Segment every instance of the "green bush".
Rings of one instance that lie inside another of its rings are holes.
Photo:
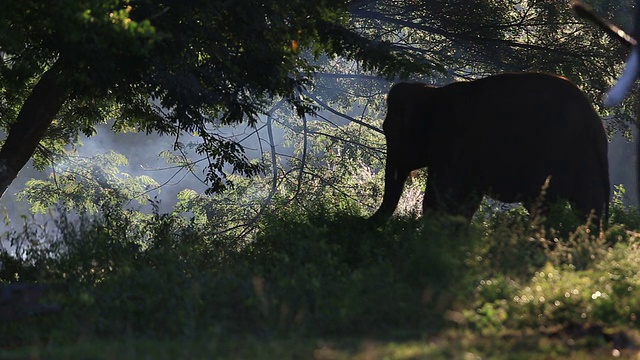
[[[133,216],[130,212],[105,208],[96,216],[52,217],[45,227],[27,223],[23,229],[7,235],[19,251],[17,255],[1,252],[0,282],[28,281],[50,285],[50,299],[64,306],[61,313],[26,321],[0,324],[0,337],[4,343],[38,341],[44,333],[51,342],[74,342],[86,336],[102,339],[128,337],[197,339],[245,334],[267,339],[276,336],[330,336],[434,333],[455,325],[484,333],[498,333],[514,329],[548,327],[560,324],[588,322],[613,326],[637,326],[636,314],[640,311],[640,253],[637,233],[627,230],[627,224],[612,224],[605,236],[595,239],[585,225],[572,230],[568,238],[556,237],[515,210],[477,219],[469,227],[457,219],[396,217],[376,229],[351,210],[345,212],[316,205],[311,212],[293,206],[264,215],[251,239],[212,232],[207,224],[172,215]]]

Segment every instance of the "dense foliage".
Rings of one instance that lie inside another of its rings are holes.
[[[183,133],[198,135],[202,140],[196,151],[208,157],[207,178],[213,191],[225,188],[224,166],[230,165],[234,171],[247,175],[255,175],[261,168],[245,159],[239,144],[220,135],[216,129],[223,125],[246,122],[253,125],[272,101],[282,99],[300,115],[310,113],[313,108],[298,94],[310,84],[310,76],[315,70],[310,58],[341,56],[361,63],[366,70],[376,71],[387,76],[426,68],[414,65],[411,57],[390,48],[387,43],[370,41],[349,27],[346,2],[270,1],[164,1],[124,1],[68,1],[45,3],[37,1],[3,2],[0,11],[0,91],[0,122],[8,135],[0,155],[3,168],[0,174],[0,187],[6,187],[34,152],[46,135],[60,145],[74,140],[79,132],[92,135],[95,123],[116,119],[114,129],[153,132],[179,137]]]
[[[630,344],[612,342],[606,335],[625,329],[622,336],[632,337],[638,310],[638,236],[623,226],[640,221],[635,209],[628,209],[615,202],[612,213],[621,224],[612,226],[605,237],[595,239],[583,225],[563,238],[541,225],[530,226],[526,215],[516,210],[505,213],[486,207],[468,231],[453,231],[456,219],[422,223],[411,217],[398,217],[384,228],[372,229],[350,210],[336,210],[316,204],[314,211],[294,205],[265,216],[254,241],[247,243],[232,234],[216,234],[198,222],[185,221],[183,217],[157,214],[143,220],[117,208],[104,208],[98,217],[71,222],[62,217],[51,219],[46,230],[33,224],[7,235],[17,250],[17,257],[2,251],[0,277],[4,281],[38,282],[50,286],[46,301],[62,304],[62,312],[24,321],[0,323],[2,348],[25,342],[34,345],[41,356],[54,356],[58,350],[91,339],[119,342],[146,339],[198,342],[204,339],[264,339],[352,336],[419,338],[457,329],[451,336],[463,336],[466,330],[490,338],[521,332],[545,330],[537,334],[541,346],[555,337],[575,340],[574,350],[605,346],[624,350]],[[606,329],[589,335],[572,333],[566,328],[583,324],[597,325]],[[474,351],[496,356],[491,350],[467,349],[462,345],[445,351]],[[553,221],[567,221],[566,210],[557,212]],[[516,338],[512,349],[527,343],[530,337]],[[571,352],[558,346],[558,356]]]

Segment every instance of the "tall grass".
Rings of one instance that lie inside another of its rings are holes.
[[[637,212],[613,202],[612,223],[605,237],[594,237],[585,226],[575,227],[564,236],[546,226],[531,224],[519,210],[487,214],[467,227],[452,219],[418,220],[412,217],[398,217],[377,229],[353,213],[322,209],[322,205],[306,213],[292,207],[264,217],[252,241],[223,236],[204,225],[180,217],[160,214],[137,220],[120,210],[107,210],[96,216],[67,221],[64,216],[51,218],[47,232],[29,225],[6,236],[21,250],[17,255],[5,250],[0,253],[0,282],[34,282],[49,285],[48,300],[62,305],[61,313],[14,322],[0,323],[0,346],[45,342],[49,344],[75,343],[84,339],[135,338],[192,340],[246,335],[266,339],[291,336],[411,336],[433,334],[448,328],[466,329],[486,334],[590,322],[610,326],[636,326],[640,307],[640,241],[633,229],[639,222]],[[553,219],[564,223],[562,212]]]

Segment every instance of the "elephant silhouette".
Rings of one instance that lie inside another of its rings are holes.
[[[385,221],[394,213],[401,196],[405,181],[410,171],[427,167],[427,183],[423,204],[423,216],[438,212],[463,216],[469,221],[477,210],[484,195],[503,202],[522,202],[531,212],[546,182],[545,204],[560,198],[570,201],[573,207],[586,217],[593,216],[599,222],[607,219],[610,188],[607,153],[607,137],[601,120],[588,99],[573,83],[562,77],[538,73],[506,73],[466,82],[455,82],[439,88],[422,83],[398,83],[390,89],[387,99],[387,114],[383,124],[387,148],[383,203],[370,219],[378,223]]]

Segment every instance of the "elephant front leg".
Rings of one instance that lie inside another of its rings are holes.
[[[378,222],[383,222],[389,219],[393,214],[398,204],[403,191],[404,185],[410,171],[406,169],[401,169],[391,164],[389,160],[387,160],[385,171],[385,186],[382,204],[378,210],[370,218],[371,221]]]
[[[466,182],[447,181],[447,178],[439,178],[435,175],[428,179],[427,185],[423,201],[423,217],[437,216],[442,215],[457,216],[461,216],[469,223],[479,207],[483,197],[483,193]],[[457,176],[452,179],[459,180]]]

